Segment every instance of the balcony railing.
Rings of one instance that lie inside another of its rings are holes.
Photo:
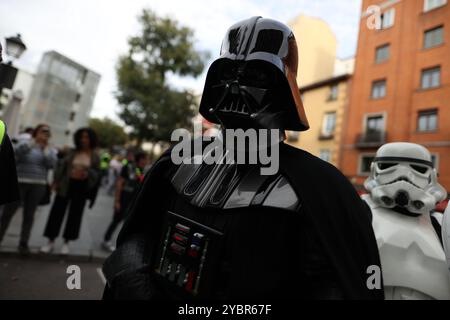
[[[335,137],[335,136],[334,132],[330,133],[328,133],[320,132],[319,135],[318,139],[321,141],[329,140],[333,140]]]
[[[299,132],[293,132],[289,131],[288,133],[287,131],[287,138],[288,142],[293,143],[295,143],[299,141],[300,136]]]
[[[358,135],[357,138],[356,143],[356,147],[361,149],[368,148],[376,148],[380,147],[386,143],[387,141],[387,133],[382,131],[371,131],[363,134]]]

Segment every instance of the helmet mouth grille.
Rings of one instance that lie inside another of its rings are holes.
[[[241,115],[250,115],[249,111],[247,106],[242,104],[230,104],[232,105],[225,106],[219,109],[220,112],[229,113],[235,113]]]
[[[232,60],[227,58],[221,58],[213,63],[209,70],[204,92],[200,106],[200,112],[208,121],[228,127],[239,128],[256,127],[297,131],[304,131],[308,129],[300,119],[287,78],[277,67],[269,62],[261,60],[241,61]]]

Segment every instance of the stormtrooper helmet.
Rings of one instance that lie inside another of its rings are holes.
[[[398,207],[403,208],[414,214],[426,214],[431,212],[435,208],[436,204],[442,201],[446,198],[447,194],[446,190],[437,182],[437,173],[434,167],[430,152],[422,146],[411,143],[391,143],[383,146],[379,149],[371,166],[371,173],[365,184],[365,188],[370,192],[372,200],[379,205],[386,208],[394,208]]]

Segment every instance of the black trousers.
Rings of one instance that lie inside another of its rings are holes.
[[[19,183],[19,187],[21,200],[16,202],[10,203],[5,205],[0,220],[0,242],[2,241],[12,219],[21,204],[23,207],[23,216],[21,233],[20,238],[20,246],[27,246],[31,233],[34,220],[34,216],[39,203],[45,194],[46,186],[39,184]]]
[[[126,194],[124,191],[122,194],[120,204],[121,202],[121,207],[119,211],[115,210],[113,214],[113,218],[105,234],[104,239],[105,242],[110,241],[111,238],[114,232],[117,227],[126,217],[127,209],[130,203],[132,198],[132,194]]]
[[[56,196],[51,209],[44,233],[45,237],[52,241],[58,237],[60,232],[61,226],[65,216],[67,208],[69,205],[68,215],[63,236],[66,241],[72,241],[78,239],[84,210],[87,201],[86,190],[86,182],[84,181],[70,180],[68,193],[66,197]]]
[[[116,211],[114,213],[113,218],[105,234],[104,239],[105,242],[110,241],[111,238],[114,232],[117,227],[121,222],[124,218],[124,213],[123,215],[124,210],[120,209],[122,210]]]

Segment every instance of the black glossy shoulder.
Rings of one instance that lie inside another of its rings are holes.
[[[281,174],[270,176],[263,176],[259,166],[250,166],[231,164],[215,164],[209,165],[204,163],[199,165],[189,164],[180,166],[172,179],[172,184],[178,194],[184,197],[194,206],[204,208],[209,208],[229,210],[254,206],[259,206],[275,208],[291,211],[298,211],[301,205],[298,195],[286,177]]]

